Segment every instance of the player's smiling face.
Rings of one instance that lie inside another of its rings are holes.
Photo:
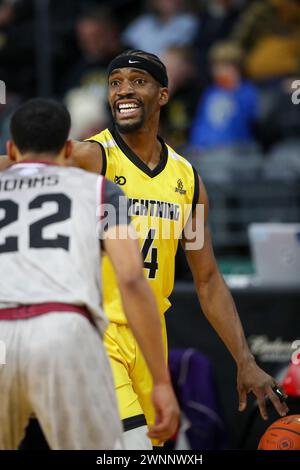
[[[147,72],[142,70],[127,67],[125,68],[117,69],[112,72],[109,77],[109,83],[108,98],[114,121],[120,132],[126,133],[141,129],[149,120],[154,115],[159,113],[160,108],[164,103],[161,102],[161,88],[157,81]]]

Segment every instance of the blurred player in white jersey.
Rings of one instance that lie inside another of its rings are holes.
[[[114,387],[108,360],[101,341],[106,324],[106,318],[101,308],[100,256],[103,247],[112,262],[118,280],[126,315],[152,373],[154,382],[153,402],[157,415],[157,420],[151,432],[159,433],[160,439],[165,440],[175,432],[178,423],[178,409],[164,362],[164,354],[159,316],[154,298],[142,272],[142,262],[137,241],[130,236],[131,229],[126,204],[118,205],[122,190],[101,176],[73,168],[64,168],[72,150],[72,144],[67,140],[70,127],[70,118],[66,109],[59,104],[48,100],[36,99],[25,104],[16,111],[11,120],[12,141],[8,142],[8,156],[16,163],[0,174],[0,339],[7,347],[6,365],[0,366],[0,449],[17,449],[23,437],[31,414],[35,414],[51,449],[108,449],[121,448],[122,431],[115,398]],[[116,217],[103,218],[101,209],[104,204],[110,204]],[[121,229],[123,238],[116,236]]]

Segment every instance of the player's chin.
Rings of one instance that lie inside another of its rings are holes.
[[[125,119],[116,119],[115,122],[119,132],[124,133],[129,133],[140,129],[143,125],[143,118],[127,118]]]

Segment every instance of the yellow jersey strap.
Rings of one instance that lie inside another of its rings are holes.
[[[100,146],[102,154],[102,168],[101,175],[104,176],[106,175],[107,165],[107,158],[104,146],[98,141],[93,139],[87,139],[89,140],[85,140],[85,142],[97,143]]]

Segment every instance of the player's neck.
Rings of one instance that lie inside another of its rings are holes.
[[[157,134],[158,130],[156,126],[151,129],[149,128],[144,128],[134,132],[130,133],[122,133],[120,134],[122,138],[131,150],[151,169],[155,168],[155,166],[159,163],[161,156],[162,147],[160,143],[157,138]]]
[[[48,155],[43,154],[39,155],[34,154],[30,155],[31,154],[26,154],[26,156],[22,156],[22,158],[18,159],[18,163],[30,161],[31,162],[43,162],[43,161],[56,164],[57,162],[58,164],[58,159],[52,156],[52,157]]]
[[[57,165],[61,163],[61,153],[57,154],[49,153],[46,152],[42,153],[27,152],[22,154],[18,153],[17,157],[17,161],[20,163],[29,161],[30,162],[42,162],[51,163]]]

